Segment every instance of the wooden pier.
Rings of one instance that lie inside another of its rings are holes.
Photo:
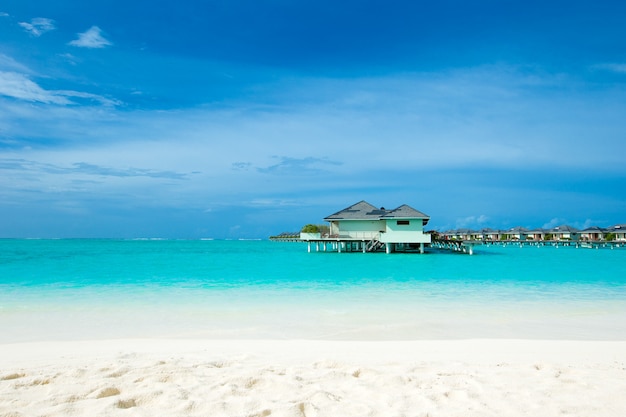
[[[614,241],[544,241],[522,240],[508,240],[504,241],[477,241],[486,246],[498,246],[539,247],[569,247],[595,249],[607,249],[626,248],[626,242]]]
[[[472,255],[474,252],[473,248],[476,246],[510,246],[523,248],[524,247],[567,247],[597,249],[609,249],[626,248],[626,242],[604,241],[568,241],[564,240],[556,241],[509,240],[498,241],[478,240],[436,239],[431,245],[432,247],[466,253]]]
[[[483,243],[480,241],[467,241],[459,240],[437,239],[432,242],[430,246],[439,249],[450,250],[456,252],[465,253],[473,256],[474,251],[474,247]]]
[[[586,241],[553,241],[509,240],[497,241],[477,240],[435,239],[429,244],[391,243],[384,243],[374,239],[355,239],[335,237],[327,237],[315,239],[302,239],[294,236],[270,238],[275,241],[307,243],[307,252],[322,252],[353,253],[358,252],[362,253],[375,252],[423,253],[429,248],[465,254],[473,255],[477,246],[486,246],[539,247],[566,247],[596,249],[609,249],[626,248],[626,242]]]
[[[331,251],[340,253],[345,252],[357,252],[364,253],[383,252],[390,253],[394,252],[411,253],[424,253],[425,244],[413,243],[387,243],[381,242],[374,238],[368,240],[364,239],[336,238],[322,238],[318,239],[300,239],[301,242],[306,242],[308,252],[316,251],[317,252],[324,252]]]

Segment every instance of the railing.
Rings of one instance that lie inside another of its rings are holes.
[[[375,250],[377,249],[379,244],[380,244],[379,237],[380,239],[380,233],[378,233],[373,237],[372,237],[370,241],[366,244],[365,249],[366,252],[370,252]]]
[[[380,232],[362,231],[348,231],[341,233],[339,236],[343,238],[367,240],[376,239],[380,238]]]

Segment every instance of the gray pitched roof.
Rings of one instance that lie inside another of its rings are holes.
[[[561,225],[555,227],[551,229],[551,232],[556,233],[575,233],[579,232],[579,230],[571,226],[567,225]]]
[[[507,231],[509,233],[518,233],[522,234],[529,233],[530,231],[530,230],[521,226],[517,226],[512,228]]]
[[[381,217],[386,218],[397,218],[411,219],[420,218],[427,219],[431,218],[427,215],[405,204],[393,210],[389,210],[386,214]]]
[[[380,217],[381,213],[384,214],[385,212],[365,201],[361,201],[353,205],[328,216],[323,220],[348,220],[377,219]]]
[[[581,231],[585,232],[603,232],[606,230],[596,226],[592,226],[587,228]]]
[[[407,205],[403,205],[393,210],[389,210],[382,208],[378,208],[365,201],[361,201],[353,205],[328,216],[324,220],[328,221],[337,220],[377,220],[385,218],[393,218],[414,219],[416,218],[429,219],[429,216]]]

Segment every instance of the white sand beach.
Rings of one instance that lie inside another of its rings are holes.
[[[486,340],[400,341],[219,340],[127,339],[122,340],[18,343],[0,345],[0,416],[269,416],[625,416],[626,409],[626,341]]]

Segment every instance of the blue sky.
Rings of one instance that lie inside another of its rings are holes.
[[[405,203],[432,216],[429,226],[441,230],[457,227],[483,228],[609,225],[626,222],[626,4],[622,1],[296,1],[145,1],[7,0],[0,3],[0,237],[87,237],[264,238],[271,234],[295,230],[363,199],[391,209]]]

